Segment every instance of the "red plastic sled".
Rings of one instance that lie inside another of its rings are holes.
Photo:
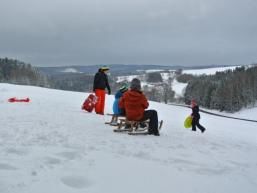
[[[15,98],[17,97],[12,97],[14,98],[10,98],[9,97],[8,102],[30,102],[30,99],[29,98],[19,99]]]
[[[84,102],[82,106],[82,110],[85,110],[89,112],[92,112],[94,108],[96,103],[97,103],[97,98],[94,94],[90,94]]]

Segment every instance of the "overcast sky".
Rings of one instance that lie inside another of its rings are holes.
[[[182,65],[197,65],[220,64],[228,65],[239,64],[249,64],[257,61],[257,0],[0,0],[0,57],[8,57],[18,59],[36,66],[88,65],[99,64],[149,64]]]

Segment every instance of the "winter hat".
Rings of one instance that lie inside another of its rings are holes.
[[[125,92],[128,90],[128,86],[126,85],[124,85],[119,88],[120,92],[124,93]]]
[[[194,99],[192,99],[191,102],[191,106],[192,108],[196,106],[197,104],[196,100]]]
[[[103,66],[99,69],[102,71],[108,71],[109,69],[109,67],[105,66]]]
[[[130,89],[131,87],[132,90],[136,90],[140,91],[141,89],[141,84],[139,79],[135,78],[131,81]]]

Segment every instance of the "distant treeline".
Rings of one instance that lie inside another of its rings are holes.
[[[49,85],[46,77],[40,74],[38,70],[30,65],[20,61],[6,58],[0,58],[0,82],[11,83],[15,84],[30,85],[40,86],[44,87],[48,87],[51,85]]]
[[[89,75],[82,73],[64,73],[66,74],[58,75],[53,75],[49,77],[49,81],[51,82],[53,88],[57,89],[73,91],[86,92],[91,92],[93,87],[93,81],[94,77],[93,75]]]
[[[41,74],[37,67],[33,67],[29,64],[22,62],[18,60],[6,58],[0,58],[0,82],[24,85],[29,85],[38,86],[57,89],[73,91],[88,92],[92,92],[94,75],[90,75],[83,73],[66,73],[60,74],[46,75],[42,73]],[[110,81],[111,86],[114,81]]]
[[[214,75],[206,75],[197,77],[192,75],[182,74],[178,71],[173,75],[171,74],[168,81],[163,81],[160,72],[155,72],[141,75],[146,83],[150,83],[142,86],[142,90],[150,100],[167,103],[176,101],[174,99],[175,92],[172,89],[172,82],[175,78],[180,82],[188,83],[183,100],[184,100],[187,105],[193,99],[197,100],[200,105],[210,109],[214,109],[231,112],[239,111],[241,108],[255,105],[257,100],[257,65],[253,65],[252,67],[241,67],[234,70],[229,70],[222,72],[218,72]],[[0,82],[27,85],[31,85],[58,89],[85,92],[92,92],[94,74],[78,73],[52,74],[54,75],[49,76],[41,74],[39,70],[31,65],[17,60],[5,58],[0,58]],[[112,91],[113,95],[123,83],[131,84],[127,82],[116,83],[117,77],[112,75],[113,76],[109,76],[109,81]]]
[[[216,109],[221,111],[234,112],[239,111],[242,107],[254,106],[257,100],[257,65],[253,65],[252,67],[240,67],[233,70],[229,70],[222,72],[218,72],[214,75],[196,77],[189,82],[185,92],[185,103],[189,104],[191,99],[195,99],[202,106],[212,109]]]

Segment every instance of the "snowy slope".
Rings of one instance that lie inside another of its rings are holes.
[[[183,97],[184,95],[187,84],[188,83],[182,83],[178,82],[175,78],[174,81],[172,83],[172,89],[175,93],[175,96],[173,97],[178,98]]]
[[[160,137],[150,136],[130,136],[126,134],[114,133],[111,127],[103,123],[111,117],[87,113],[80,110],[81,105],[87,95],[85,93],[61,91],[27,86],[19,86],[0,83],[0,193],[7,193],[101,193],[105,192],[112,193],[168,193],[172,192],[181,193],[240,193],[244,192],[253,193],[257,192],[257,181],[256,177],[257,169],[257,124],[202,114],[201,122],[207,129],[206,133],[194,132],[183,128],[184,118],[190,113],[190,109],[151,102],[150,107],[159,111],[159,118],[165,120]],[[7,99],[14,96],[18,98],[30,97],[32,103],[8,103]],[[106,112],[110,112],[114,96],[108,96],[106,103]],[[256,113],[256,108],[251,111]]]

